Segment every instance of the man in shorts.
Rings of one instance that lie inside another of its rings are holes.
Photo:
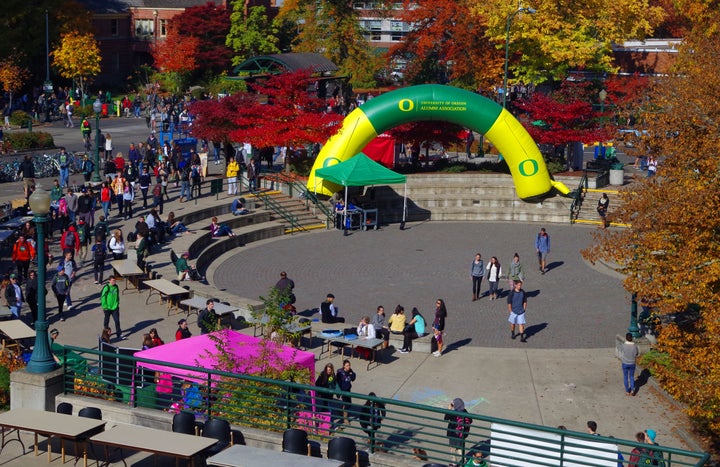
[[[525,324],[526,323],[525,316],[527,301],[525,292],[522,288],[522,281],[514,281],[513,289],[509,294],[507,300],[509,315],[509,319],[511,330],[511,339],[515,339],[519,335],[521,338],[521,342],[526,343]],[[517,324],[519,328],[519,334],[515,334],[515,328]]]

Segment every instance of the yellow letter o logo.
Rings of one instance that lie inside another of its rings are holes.
[[[538,162],[533,159],[526,159],[519,164],[518,169],[521,175],[528,177],[535,175],[539,171],[539,167]],[[526,172],[526,163],[529,163],[531,167],[531,173]]]
[[[414,108],[414,104],[412,100],[410,99],[403,99],[398,102],[398,107],[400,111],[407,112],[412,111]]]

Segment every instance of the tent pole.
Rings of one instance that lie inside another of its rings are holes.
[[[405,226],[406,219],[407,205],[407,182],[405,182],[404,187],[403,203],[403,207],[402,220],[400,226],[400,230],[404,230]]]
[[[345,187],[345,196],[344,207],[345,205],[343,220],[343,231],[345,236],[349,235],[348,234],[347,215],[348,217],[348,188],[346,184]]]

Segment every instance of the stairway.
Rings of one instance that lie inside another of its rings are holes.
[[[277,221],[285,226],[285,234],[326,228],[326,223],[323,214],[317,210],[311,203],[306,203],[305,199],[294,198],[280,191],[268,190],[257,194],[250,195],[255,206],[254,210],[269,210],[271,213],[271,220]],[[292,222],[288,219],[288,215],[292,220]],[[265,197],[269,198],[266,203]]]
[[[617,209],[620,202],[620,198],[617,190],[611,189],[587,189],[582,192],[584,198],[579,210],[574,213],[573,222],[578,223],[596,225],[602,225],[602,220],[597,211],[598,202],[603,193],[607,193],[610,200],[610,204],[608,210],[607,217],[611,219],[613,212]],[[611,223],[612,226],[626,226],[623,224],[615,223]]]

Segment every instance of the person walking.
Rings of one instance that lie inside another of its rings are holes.
[[[206,307],[198,313],[198,318],[197,323],[200,330],[201,335],[209,334],[218,328],[218,318],[214,311],[214,307],[215,303],[211,298],[206,301]]]
[[[101,296],[101,308],[103,309],[104,315],[103,328],[107,328],[111,317],[112,317],[115,325],[116,335],[119,340],[126,340],[127,336],[123,335],[121,330],[119,313],[120,293],[114,277],[110,277],[109,282],[102,287],[100,298]]]
[[[525,325],[526,323],[525,314],[527,306],[527,298],[525,292],[522,288],[522,281],[515,281],[513,289],[508,296],[507,301],[511,331],[511,339],[515,339],[517,336],[515,333],[516,324],[519,328],[519,335],[521,338],[521,342],[526,343]]]
[[[481,285],[485,272],[485,266],[480,253],[478,252],[475,257],[471,264],[471,274],[473,295],[472,296],[472,301],[475,301],[479,299],[481,295]]]
[[[36,253],[32,243],[26,240],[25,236],[21,234],[16,242],[14,243],[11,256],[12,261],[16,264],[18,284],[22,284],[23,280],[27,279],[29,270],[30,262],[35,259]]]
[[[636,367],[636,361],[639,354],[639,349],[637,345],[633,340],[633,336],[630,332],[626,334],[626,339],[621,348],[621,358],[623,375],[623,379],[625,390],[627,396],[635,396],[635,380],[634,376]]]
[[[601,198],[598,200],[597,211],[601,218],[603,229],[607,228],[608,225],[606,217],[609,204],[609,198],[607,193],[603,193]]]
[[[56,275],[54,277],[51,284],[51,288],[56,298],[58,305],[58,313],[61,323],[65,321],[63,310],[64,305],[66,300],[66,296],[70,288],[70,281],[65,272],[65,270],[62,266],[58,266]]]
[[[464,443],[469,434],[470,426],[473,420],[466,416],[467,412],[464,402],[461,398],[456,398],[448,405],[448,409],[456,413],[449,413],[444,416],[444,420],[448,422],[446,434],[448,438],[450,448],[450,452],[457,465],[462,465],[462,458],[464,450]]]
[[[65,271],[66,276],[69,282],[69,284],[65,293],[66,298],[67,310],[71,310],[72,306],[72,300],[70,295],[70,291],[72,287],[73,282],[75,281],[76,273],[78,269],[76,261],[73,258],[71,253],[66,253],[64,258],[61,261],[59,267],[63,267]]]
[[[547,257],[550,251],[551,244],[549,235],[547,233],[545,228],[541,228],[539,233],[537,235],[535,242],[535,248],[538,256],[539,266],[541,274],[545,274],[547,263]]]
[[[490,300],[494,300],[497,298],[498,290],[498,285],[500,278],[502,274],[502,269],[497,257],[493,256],[487,266],[489,289]]]
[[[31,311],[32,320],[31,325],[33,327],[38,318],[38,302],[37,298],[38,290],[38,283],[36,271],[30,270],[28,278],[25,284],[25,295],[26,299]],[[45,284],[42,285],[45,287]]]
[[[103,237],[98,235],[96,238],[96,243],[92,247],[93,272],[95,285],[103,283],[104,268],[107,255],[107,248]]]
[[[515,253],[512,262],[510,263],[508,275],[510,283],[511,290],[515,281],[524,281],[524,274],[523,267],[520,261],[518,253]]]
[[[175,337],[176,341],[192,337],[192,334],[188,328],[188,324],[186,319],[180,319],[178,322],[178,328],[176,331]]]
[[[240,171],[240,166],[233,156],[229,156],[229,161],[226,168],[226,176],[228,179],[228,195],[232,196],[237,195],[237,178]]]
[[[18,282],[17,274],[9,274],[10,283],[5,287],[5,298],[12,314],[19,319],[21,314],[22,305],[25,298]]]

